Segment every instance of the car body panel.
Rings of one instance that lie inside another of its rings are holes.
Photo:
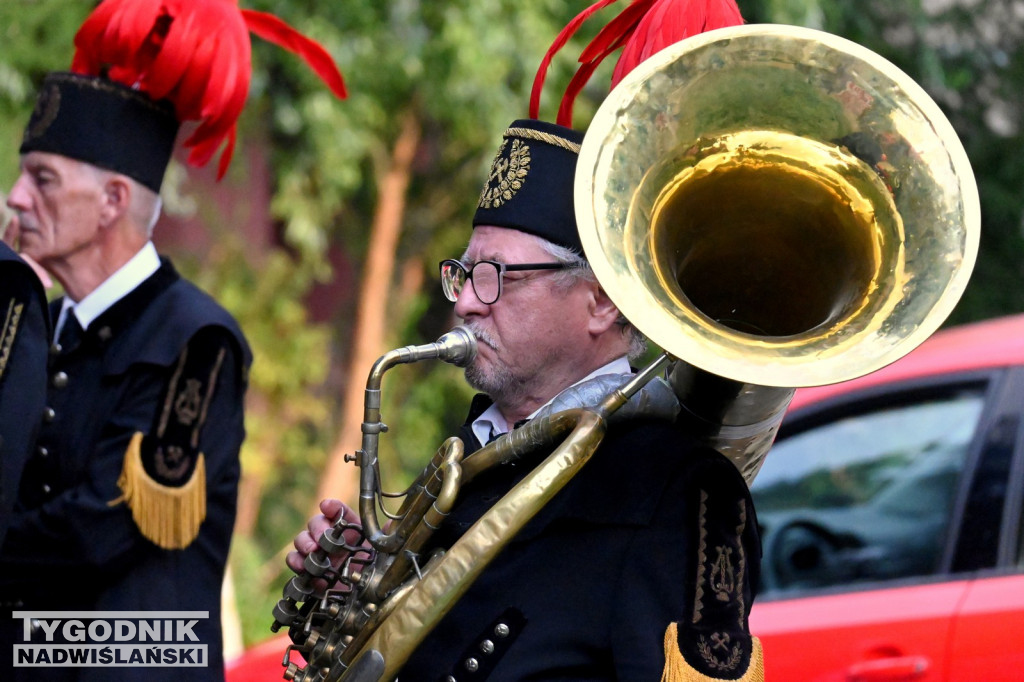
[[[949,680],[1024,680],[1024,574],[978,580],[970,584],[953,625],[949,662]]]
[[[751,631],[763,641],[766,679],[773,682],[848,682],[859,674],[864,681],[913,679],[922,681],[944,680],[953,617],[968,591],[969,583],[961,582],[879,590],[870,590],[756,604],[750,617]],[[924,668],[915,676],[906,676],[907,661],[921,663]]]
[[[870,375],[838,385],[798,389],[779,437],[784,440],[787,425],[808,422],[808,430],[835,423],[867,404],[884,409],[887,401],[898,406],[908,395],[960,385],[985,384],[985,407],[972,440],[960,486],[950,507],[956,521],[949,525],[946,556],[932,574],[869,584],[861,583],[783,592],[768,590],[754,603],[750,629],[762,639],[768,682],[873,682],[907,680],[954,682],[1016,682],[1024,679],[1024,564],[1022,518],[1024,489],[1024,314],[941,331],[905,358]],[[829,510],[819,513],[817,520],[843,530],[865,525],[860,511]],[[970,562],[976,545],[988,549],[976,566]],[[765,512],[764,523],[778,523],[779,511]],[[903,519],[890,522],[895,528]]]
[[[1024,314],[963,325],[939,331],[911,353],[890,365],[865,376],[838,384],[798,389],[789,408],[793,410],[822,401],[834,396],[847,394],[870,387],[929,376],[949,374],[986,368],[1024,364]]]
[[[226,682],[279,682],[284,679],[285,668],[281,664],[286,651],[291,642],[287,635],[278,635],[250,647],[241,655],[227,662],[225,668]]]

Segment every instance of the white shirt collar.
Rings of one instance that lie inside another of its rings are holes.
[[[68,313],[73,313],[84,331],[99,316],[158,270],[160,266],[160,260],[156,249],[152,242],[148,242],[139,252],[95,289],[77,303],[65,296],[55,329],[53,338],[58,338]]]
[[[471,424],[471,429],[479,442],[485,444],[495,435],[500,435],[510,431],[510,426],[500,412],[496,405],[492,404]],[[597,369],[573,384],[574,386],[599,376],[610,374],[627,374],[632,373],[627,356],[622,356]],[[531,414],[529,418],[531,418],[551,401],[547,402]]]

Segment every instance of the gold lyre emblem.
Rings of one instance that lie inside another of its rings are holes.
[[[492,164],[488,179],[481,192],[479,203],[479,207],[487,209],[497,208],[512,199],[525,183],[530,167],[531,160],[530,147],[519,140],[513,140],[511,149],[506,159],[505,152],[509,142],[506,138],[502,143]]]
[[[186,426],[190,426],[198,416],[202,400],[200,391],[202,384],[201,380],[192,379],[188,379],[184,388],[179,394],[175,401],[174,409],[179,422]]]
[[[731,599],[736,588],[735,571],[732,560],[732,549],[725,546],[716,546],[717,556],[711,569],[710,584],[712,590],[719,601],[727,602]]]

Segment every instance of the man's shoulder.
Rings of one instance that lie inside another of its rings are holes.
[[[32,395],[34,386],[44,386],[46,365],[49,346],[49,315],[46,310],[45,295],[41,282],[35,272],[8,247],[0,242],[4,250],[0,255],[0,385],[4,385],[15,394],[25,393],[25,397]],[[12,374],[19,376],[12,382],[3,380]],[[32,386],[26,385],[27,380],[33,382]]]
[[[18,258],[16,253],[2,241],[0,241],[0,263],[23,260]]]
[[[5,293],[11,291],[26,292],[21,295],[30,295],[42,303],[45,299],[45,293],[41,283],[30,265],[26,262],[12,249],[0,240],[0,267],[3,273],[0,282]]]
[[[105,366],[107,373],[115,374],[125,371],[131,365],[140,362],[165,365],[175,362],[183,350],[202,332],[205,338],[220,337],[232,346],[238,361],[246,367],[251,364],[252,354],[245,336],[237,322],[214,298],[186,279],[179,277],[161,291],[146,305],[107,355]]]
[[[636,478],[648,482],[654,481],[660,486],[680,485],[688,481],[706,478],[729,479],[730,483],[743,481],[740,473],[729,459],[687,428],[683,422],[657,419],[636,419],[625,422],[610,430],[606,442],[607,449],[606,456],[610,463],[615,460],[637,471]]]
[[[12,248],[0,239],[0,263],[7,262],[23,262],[22,260]]]
[[[180,277],[159,295],[150,307],[149,314],[169,315],[177,322],[182,323],[189,328],[199,328],[210,325],[218,325],[223,326],[242,336],[242,332],[233,316],[217,301],[213,297],[185,278]]]
[[[663,505],[674,506],[671,500],[683,498],[706,481],[736,489],[740,495],[746,489],[738,472],[728,459],[697,439],[678,423],[669,420],[637,418],[616,423],[611,427],[589,463],[582,470],[573,488],[572,515],[601,523],[649,525],[661,514]]]

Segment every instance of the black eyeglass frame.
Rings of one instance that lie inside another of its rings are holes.
[[[569,264],[558,262],[513,264],[507,264],[492,260],[481,260],[468,267],[457,259],[445,259],[439,263],[439,272],[442,284],[442,289],[447,299],[453,303],[457,301],[459,293],[454,291],[454,287],[450,288],[445,284],[445,266],[454,266],[465,273],[465,277],[472,287],[479,300],[486,305],[492,305],[500,299],[503,292],[504,273],[509,272],[536,270],[557,270],[569,268]],[[498,272],[498,284],[496,296],[490,301],[485,301],[479,294],[476,288],[476,284],[472,273],[479,264],[487,264],[496,268]]]

